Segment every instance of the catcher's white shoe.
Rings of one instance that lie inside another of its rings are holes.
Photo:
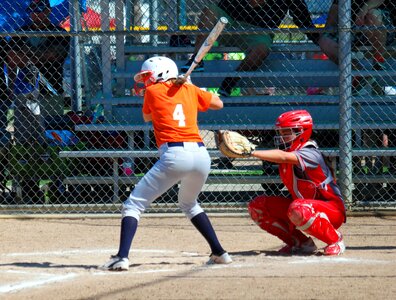
[[[340,255],[344,253],[346,248],[344,243],[342,234],[339,232],[337,232],[339,236],[339,240],[336,243],[332,244],[329,245],[324,248],[324,254],[327,255]]]
[[[127,258],[121,258],[115,255],[110,256],[110,260],[108,262],[101,266],[99,266],[99,269],[103,270],[114,271],[127,271],[129,268],[129,259]]]
[[[217,264],[228,264],[232,263],[232,260],[230,255],[226,252],[221,255],[220,256],[212,254],[211,253],[210,258],[208,262],[207,263],[208,265]]]

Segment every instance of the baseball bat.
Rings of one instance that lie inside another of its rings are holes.
[[[209,34],[202,45],[201,46],[196,54],[192,63],[187,72],[179,78],[182,82],[185,82],[188,77],[192,73],[195,68],[209,51],[228,22],[228,19],[224,17],[221,17]]]

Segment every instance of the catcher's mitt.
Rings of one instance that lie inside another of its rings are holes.
[[[219,145],[218,147],[222,154],[228,157],[233,158],[245,158],[250,156],[252,151],[257,147],[249,141],[246,137],[238,133],[239,132],[224,130],[226,131],[219,131],[218,135],[218,139]]]

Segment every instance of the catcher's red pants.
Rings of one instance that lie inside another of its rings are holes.
[[[333,201],[327,201],[308,199],[292,199],[279,196],[258,196],[249,203],[248,208],[250,214],[253,220],[264,230],[278,237],[287,244],[291,246],[298,245],[304,242],[308,238],[304,233],[311,235],[328,244],[332,244],[338,241],[339,237],[336,230],[340,227],[345,220],[345,211],[343,207],[339,207],[339,204]]]

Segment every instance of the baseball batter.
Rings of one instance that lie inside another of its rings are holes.
[[[284,113],[278,117],[275,128],[277,132],[275,143],[280,149],[252,151],[251,156],[279,164],[279,170],[282,181],[292,196],[288,198],[280,196],[259,196],[249,203],[248,210],[253,220],[264,230],[276,236],[287,244],[278,251],[284,254],[312,254],[317,252],[317,248],[310,235],[328,244],[324,249],[324,255],[339,255],[346,251],[342,235],[338,229],[346,221],[345,206],[339,188],[336,183],[331,169],[326,163],[315,142],[310,139],[312,133],[313,123],[311,115],[306,110],[297,110]]]
[[[218,96],[202,90],[190,83],[180,85],[174,84],[178,74],[178,69],[174,61],[166,57],[157,56],[150,58],[143,63],[141,71],[134,76],[136,82],[143,83],[146,89],[144,97],[143,110],[143,117],[146,122],[152,121],[160,158],[148,173],[142,178],[123,205],[119,251],[106,263],[99,268],[107,270],[129,270],[128,254],[137,228],[140,216],[151,203],[175,184],[180,183],[178,202],[180,208],[207,241],[211,249],[209,264],[227,264],[233,261],[227,252],[223,249],[207,216],[197,201],[198,196],[208,176],[210,169],[210,157],[200,136],[197,121],[197,115],[199,111],[205,111],[209,109],[218,110],[223,107],[223,103]]]

